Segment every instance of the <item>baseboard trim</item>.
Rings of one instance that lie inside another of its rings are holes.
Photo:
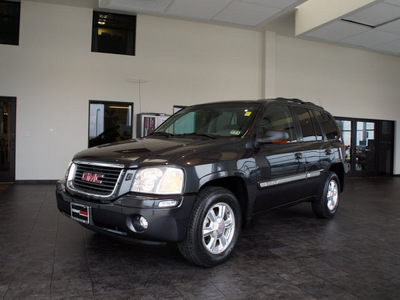
[[[58,180],[17,180],[13,183],[18,184],[34,185],[49,184],[55,185]]]

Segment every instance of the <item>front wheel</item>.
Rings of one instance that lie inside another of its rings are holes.
[[[318,199],[312,202],[312,208],[315,215],[320,218],[330,218],[334,216],[338,208],[340,200],[340,185],[338,176],[334,172],[330,172],[325,182],[322,196]]]
[[[241,217],[240,206],[234,194],[225,188],[217,187],[206,187],[199,195],[194,206],[192,214],[190,218],[186,239],[177,245],[181,253],[189,262],[206,267],[211,267],[226,261],[234,248],[239,236],[241,227]]]

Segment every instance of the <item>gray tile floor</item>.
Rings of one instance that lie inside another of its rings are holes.
[[[205,269],[188,264],[180,255],[175,245],[152,249],[125,244],[85,229],[75,222],[59,214],[56,207],[53,185],[0,185],[0,299],[251,299],[400,299],[400,177],[395,178],[349,179],[337,216],[332,220],[321,220],[314,217],[308,203],[258,218],[243,233],[233,257],[227,263],[212,269]]]

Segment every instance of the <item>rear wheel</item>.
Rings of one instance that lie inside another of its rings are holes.
[[[207,187],[201,191],[196,201],[189,223],[187,235],[185,240],[177,245],[181,253],[189,262],[206,267],[211,267],[226,261],[233,250],[239,237],[241,226],[241,219],[240,206],[234,194],[225,188],[217,187]]]
[[[330,218],[334,216],[337,210],[339,205],[340,199],[339,194],[340,196],[340,185],[338,176],[334,172],[330,172],[326,180],[324,187],[323,193],[321,197],[315,201],[312,202],[312,208],[315,215],[320,218]]]

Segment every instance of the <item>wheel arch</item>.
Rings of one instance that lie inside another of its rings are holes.
[[[226,177],[214,179],[207,182],[201,186],[200,190],[206,187],[213,186],[222,187],[228,190],[233,193],[239,202],[241,208],[242,220],[242,226],[245,227],[247,223],[248,214],[247,216],[249,199],[248,191],[245,180],[238,176],[230,176]]]
[[[330,166],[329,171],[336,173],[337,177],[338,176],[340,183],[340,192],[343,192],[344,188],[344,185],[345,173],[343,164],[339,163],[337,163]]]

